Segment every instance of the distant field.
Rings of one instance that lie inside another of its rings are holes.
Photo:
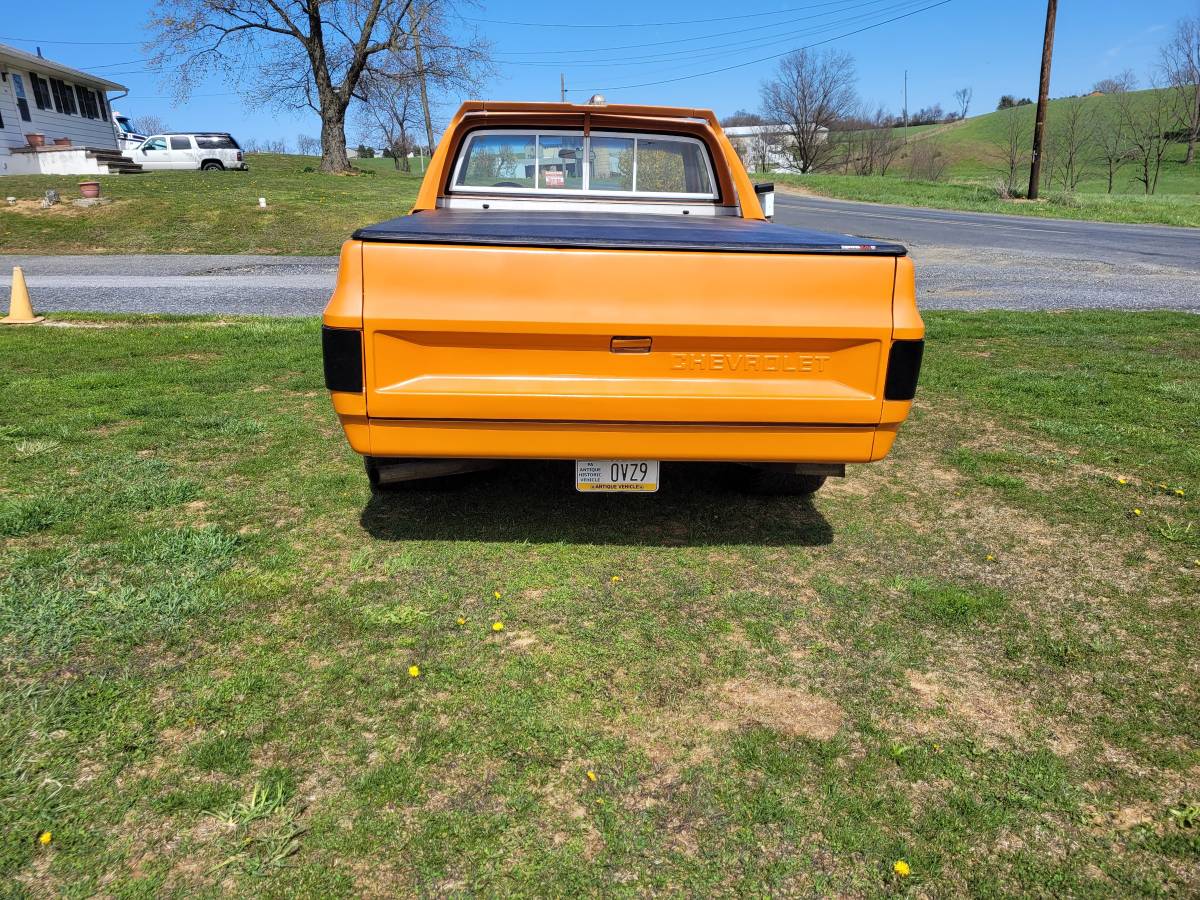
[[[396,172],[390,159],[357,160],[355,164],[371,174],[338,176],[316,173],[316,158],[286,155],[256,154],[248,156],[249,173],[156,172],[137,175],[100,177],[103,195],[116,201],[109,206],[80,211],[66,203],[44,212],[35,203],[49,189],[57,189],[65,200],[77,197],[79,176],[11,176],[0,179],[2,193],[22,201],[16,208],[0,204],[0,245],[6,252],[55,253],[280,253],[306,255],[333,254],[355,228],[408,212],[422,179],[416,168],[411,175]],[[258,197],[267,198],[267,210],[258,209]]]
[[[829,197],[919,206],[1120,222],[1200,226],[1200,161],[1184,167],[1184,144],[1171,144],[1164,161],[1156,194],[1148,198],[1134,176],[1134,164],[1128,164],[1119,172],[1111,195],[1106,193],[1107,181],[1103,165],[1094,162],[1074,194],[1067,195],[1055,173],[1053,143],[1055,123],[1071,100],[1051,100],[1047,118],[1048,149],[1042,175],[1041,202],[1033,204],[998,199],[995,188],[1006,162],[1002,149],[1011,120],[1018,119],[1029,142],[1036,108],[1030,105],[979,115],[957,123],[908,128],[909,148],[928,141],[945,155],[948,161],[944,182],[909,181],[909,150],[904,151],[885,177],[844,176],[825,174],[800,176],[776,175],[774,180]],[[1089,122],[1101,123],[1116,113],[1114,96],[1079,98]],[[1148,103],[1152,92],[1144,91],[1131,95],[1134,103]],[[1027,182],[1028,162],[1024,162],[1022,183]]]

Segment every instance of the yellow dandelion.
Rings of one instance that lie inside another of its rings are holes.
[[[1164,489],[1164,490],[1168,488],[1168,485],[1165,483],[1161,483],[1161,481],[1158,485],[1160,489]]]
[[[1178,496],[1180,497],[1184,497],[1186,492],[1182,489],[1175,489],[1174,493]]]
[[[613,575],[611,578],[611,582],[615,584],[616,583],[620,582],[622,580],[621,576],[617,575]]]
[[[420,676],[420,669],[418,665],[413,665],[408,668],[408,673],[410,677],[416,678]]]
[[[494,596],[497,600],[501,599],[502,595],[501,591],[496,590],[498,591],[494,591]]]
[[[986,561],[991,562],[995,561],[995,556],[992,554],[987,554],[986,559]]]
[[[38,840],[41,845],[46,846],[52,842],[53,837],[51,831],[44,831],[39,835]]]
[[[908,877],[911,873],[911,868],[907,862],[903,860],[897,860],[893,865],[893,870],[895,874],[902,878]]]
[[[465,618],[460,616],[456,620],[458,625],[461,626],[466,624],[466,620]]]
[[[1117,480],[1118,484],[1124,485],[1128,485],[1128,479],[1124,477],[1118,477]]]
[[[1132,512],[1134,516],[1141,516],[1143,513],[1142,509],[1138,508],[1133,508]]]
[[[597,782],[598,778],[595,772],[589,769],[586,774],[589,781],[593,782]]]
[[[499,632],[503,631],[505,627],[502,621],[495,621],[492,625],[492,630],[495,632]]]

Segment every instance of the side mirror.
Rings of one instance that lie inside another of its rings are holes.
[[[754,189],[763,212],[767,219],[773,219],[774,213],[774,187],[773,183],[755,183]]]

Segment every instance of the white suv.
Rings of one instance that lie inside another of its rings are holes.
[[[216,171],[226,169],[247,170],[242,151],[232,136],[226,133],[170,133],[150,136],[132,154],[134,160],[147,170],[195,170]]]

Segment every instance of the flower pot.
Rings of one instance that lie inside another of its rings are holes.
[[[62,137],[56,138],[53,142],[55,146],[66,147],[71,146],[72,142],[70,138]]]
[[[97,198],[100,194],[100,183],[96,181],[79,182],[80,193],[83,198]]]
[[[41,133],[28,133],[24,136],[26,137],[28,146],[35,148],[43,147],[45,143],[45,136]]]

